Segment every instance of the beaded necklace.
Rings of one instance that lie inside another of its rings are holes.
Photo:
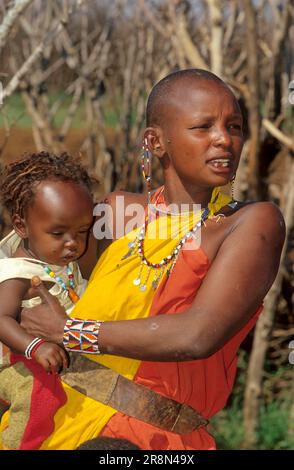
[[[74,289],[75,287],[74,276],[73,272],[68,265],[66,268],[66,270],[68,278],[68,286],[61,277],[56,275],[56,274],[49,265],[45,265],[44,267],[44,271],[59,284],[64,291],[68,292],[68,295],[70,299],[73,303],[75,303],[79,300],[79,296],[78,295]]]
[[[75,287],[74,276],[73,272],[69,266],[66,266],[66,270],[68,278],[68,287],[61,277],[56,275],[56,274],[49,265],[43,265],[43,267],[44,271],[61,286],[62,289],[67,292],[69,297],[72,302],[72,303],[76,303],[79,299],[79,297],[77,293],[76,293],[74,289]],[[22,246],[23,250],[30,256],[32,256],[32,259],[36,262],[42,263],[43,264],[43,262],[36,259],[36,257],[32,251],[30,250],[28,246]],[[27,244],[27,240],[23,241]]]
[[[175,247],[170,254],[157,263],[154,263],[147,259],[144,249],[144,243],[146,236],[148,225],[148,210],[145,218],[145,222],[138,234],[135,240],[128,244],[129,250],[123,257],[122,260],[126,259],[134,254],[141,258],[140,266],[138,276],[133,280],[133,284],[139,287],[140,292],[145,292],[147,288],[147,284],[149,280],[152,270],[154,274],[152,286],[155,290],[157,288],[166,268],[167,268],[166,275],[169,277],[177,261],[180,251],[188,240],[195,236],[195,234],[205,222],[208,218],[210,214],[210,210],[208,206],[199,212],[201,213],[200,220],[190,229],[186,233],[177,243]],[[142,282],[142,275],[145,266],[147,266],[147,273],[144,280]],[[214,204],[218,198],[219,194],[218,192],[211,203]],[[170,213],[165,213],[168,215],[174,215]],[[163,190],[158,194],[161,195]],[[156,208],[156,203],[154,207]]]

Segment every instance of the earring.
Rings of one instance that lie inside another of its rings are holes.
[[[152,155],[148,148],[148,146],[147,139],[144,139],[143,148],[142,146],[143,152],[141,159],[141,163],[142,173],[147,185],[147,194],[148,208],[151,201],[151,159]]]
[[[234,186],[236,175],[234,175],[230,181],[230,187],[232,200],[234,200]]]

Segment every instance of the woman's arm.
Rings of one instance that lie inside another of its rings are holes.
[[[191,307],[183,313],[172,315],[161,315],[156,317],[136,320],[103,323],[98,337],[99,349],[103,353],[128,357],[136,359],[158,361],[183,361],[208,357],[216,351],[234,335],[242,326],[246,324],[259,305],[270,288],[276,276],[285,235],[284,221],[278,208],[271,203],[260,203],[249,206],[240,219],[238,223],[224,241],[203,282]],[[51,303],[55,313],[50,312],[52,333],[49,329],[49,311],[47,306],[47,319],[40,321],[41,315],[26,317],[23,324],[30,332],[41,334],[56,342],[61,342],[63,335],[63,330],[66,320],[64,313],[59,307]],[[40,292],[43,297],[50,300],[48,292]],[[57,326],[52,328],[52,323]]]

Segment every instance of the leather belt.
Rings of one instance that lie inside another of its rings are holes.
[[[159,428],[179,434],[187,434],[200,427],[208,424],[208,421],[199,413],[191,407],[164,396],[142,385],[136,383],[130,380],[101,364],[88,359],[84,355],[70,354],[71,361],[70,366],[61,376],[62,381],[81,393],[89,397],[113,408],[127,415]]]

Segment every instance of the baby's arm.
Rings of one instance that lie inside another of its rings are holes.
[[[0,283],[0,341],[14,351],[23,354],[28,346],[34,338],[25,331],[19,324],[17,319],[21,309],[22,301],[30,287],[30,280],[22,279],[10,279]],[[56,344],[46,342],[40,345],[33,356],[36,361],[48,372],[57,372],[63,367],[67,368],[67,357],[65,351]]]

